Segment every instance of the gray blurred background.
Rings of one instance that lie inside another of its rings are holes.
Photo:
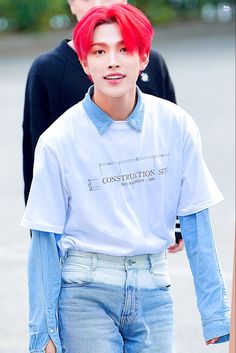
[[[235,59],[235,27],[233,17],[223,20],[216,14],[210,19],[191,18],[164,23],[157,28],[153,45],[164,57],[167,63],[176,89],[178,104],[187,110],[194,118],[201,130],[205,159],[216,181],[224,195],[225,201],[211,209],[212,220],[218,249],[229,292],[231,288],[234,232],[234,183],[235,171],[234,167]],[[26,270],[27,254],[29,243],[29,233],[20,227],[20,221],[24,210],[21,145],[22,141],[22,115],[26,77],[33,59],[42,52],[56,46],[61,39],[70,37],[71,28],[50,31],[26,33],[5,29],[0,38],[0,176],[0,201],[1,233],[0,254],[1,258],[0,269],[0,353],[26,353],[28,344],[27,329],[27,293]],[[185,252],[168,256],[173,285],[173,293],[176,310],[176,337],[177,353],[228,353],[228,344],[206,346],[203,339],[200,320],[196,305],[191,275]]]

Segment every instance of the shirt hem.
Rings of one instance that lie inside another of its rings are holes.
[[[22,220],[21,226],[28,229],[40,231],[47,232],[51,232],[59,234],[62,234],[63,232],[63,228],[60,228],[56,226],[52,225],[47,225],[39,224],[32,222],[24,220],[23,222]]]
[[[191,207],[193,208],[178,211],[177,214],[178,217],[191,215],[209,208],[219,203],[224,200],[224,197],[222,196],[216,199],[205,201],[196,205],[197,206]]]

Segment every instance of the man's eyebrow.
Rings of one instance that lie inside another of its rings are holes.
[[[108,44],[104,42],[96,42],[92,44],[91,47],[92,49],[92,47],[97,45],[100,46],[98,45],[103,46],[108,46]],[[124,43],[123,39],[122,41],[117,42],[116,45],[123,45]]]

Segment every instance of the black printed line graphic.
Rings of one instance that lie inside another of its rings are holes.
[[[150,160],[153,161],[153,168],[155,169],[156,164],[156,160],[162,158],[167,158],[168,160],[169,155],[169,153],[162,153],[160,154],[142,157],[138,157],[131,159],[124,160],[111,162],[99,163],[99,167],[101,175],[102,177],[104,174],[104,169],[106,169],[108,167],[114,166],[118,166],[120,175],[121,174],[124,173],[124,170],[122,170],[122,166],[124,167],[125,165],[133,163],[136,163],[140,161],[146,161]],[[167,159],[165,164],[169,164]]]
[[[88,179],[88,186],[90,191],[100,190],[101,188],[100,183],[100,179]]]

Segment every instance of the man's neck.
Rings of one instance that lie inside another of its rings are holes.
[[[123,121],[127,120],[127,119],[134,109],[135,108],[137,99],[136,94],[136,86],[135,89],[130,92],[130,94],[126,94],[125,96],[121,97],[103,97],[105,96],[99,94],[99,92],[95,90],[92,99],[96,105],[100,108],[114,120],[119,121]]]

